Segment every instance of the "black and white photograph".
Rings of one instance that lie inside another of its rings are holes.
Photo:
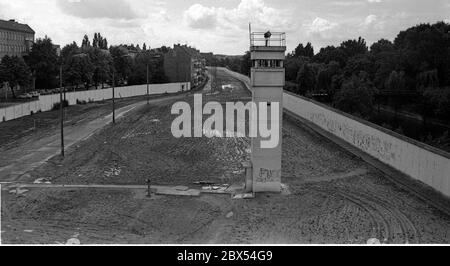
[[[169,256],[172,261],[212,264],[220,261],[268,262],[281,257],[271,246],[299,247],[304,246],[448,246],[450,242],[450,1],[444,0],[7,0],[0,0],[0,246],[145,246],[179,248]],[[190,248],[222,247],[217,253],[195,253]]]

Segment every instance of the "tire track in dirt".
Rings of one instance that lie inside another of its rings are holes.
[[[409,218],[394,206],[380,199],[376,196],[371,196],[371,193],[363,192],[359,192],[357,188],[348,188],[338,185],[330,189],[320,188],[316,186],[313,188],[317,191],[326,195],[334,194],[342,198],[346,201],[356,206],[367,213],[371,219],[370,223],[374,226],[372,233],[372,237],[376,237],[382,242],[391,244],[396,243],[409,243],[413,244],[420,243],[420,238],[417,229]],[[378,192],[372,191],[373,195]]]

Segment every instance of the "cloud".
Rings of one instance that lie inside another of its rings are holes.
[[[297,29],[296,24],[292,18],[292,10],[280,9],[269,6],[262,0],[240,0],[236,7],[215,7],[198,4],[190,5],[183,13],[183,23],[187,30],[191,35],[189,39],[201,45],[198,49],[204,49],[203,47],[210,51],[221,49],[222,54],[230,51],[243,50],[248,49],[249,38],[248,35],[248,28],[249,22],[252,23],[252,30],[257,31],[263,31],[268,30],[289,32]],[[230,52],[232,53],[239,54],[238,52]],[[198,42],[201,38],[202,42]]]
[[[338,23],[332,22],[329,21],[329,20],[318,17],[312,21],[312,22],[309,27],[309,31],[312,33],[322,33],[335,29],[338,25]]]
[[[124,0],[58,0],[58,5],[62,12],[74,16],[81,18],[99,18],[122,19],[134,19],[137,17],[137,13],[132,9],[130,4]]]
[[[184,13],[184,19],[189,27],[197,29],[208,29],[215,28],[217,23],[218,18],[218,14],[215,8],[211,8],[203,6],[199,4],[196,4],[189,7]]]
[[[372,25],[376,20],[377,22],[377,16],[372,14],[368,16],[365,19],[363,24],[366,26]]]
[[[335,1],[330,3],[333,5],[338,6],[348,7],[349,6],[360,6],[365,4],[364,2],[358,1]]]
[[[263,0],[241,0],[239,4],[236,8],[228,9],[221,7],[217,8],[213,7],[206,7],[199,4],[195,4],[189,7],[184,13],[184,19],[186,24],[190,27],[196,29],[208,29],[217,27],[223,30],[247,31],[249,22],[262,28],[267,29],[272,28],[288,29],[292,26],[287,18],[290,15],[290,11],[278,9],[267,6]]]
[[[12,1],[0,0],[0,19],[15,19],[20,22],[29,24],[36,32],[36,37],[50,36],[57,44],[64,45],[76,40],[79,44],[85,33],[92,37],[94,32],[101,32],[108,40],[110,44],[131,43],[146,43],[152,47],[177,43],[187,43],[205,51],[229,54],[242,54],[248,47],[248,23],[252,22],[252,31],[283,31],[287,33],[287,45],[289,50],[293,49],[301,42],[312,42],[316,49],[329,45],[338,45],[343,41],[361,36],[371,43],[381,38],[392,39],[402,30],[420,23],[432,23],[449,18],[449,0],[434,0],[434,5],[422,0],[314,0],[290,0],[286,1],[266,0],[173,0],[169,1],[157,0],[16,0]]]
[[[345,30],[339,23],[328,20],[320,17],[316,17],[311,21],[307,22],[302,25],[301,29],[305,34],[304,36],[296,37],[304,40],[301,42],[312,42],[316,48],[322,47],[333,44],[338,42],[342,39],[342,35]]]

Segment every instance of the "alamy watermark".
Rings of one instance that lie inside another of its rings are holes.
[[[222,103],[216,102],[207,102],[203,108],[202,94],[194,94],[194,111],[187,102],[178,102],[173,105],[171,111],[172,115],[178,115],[172,123],[171,129],[173,136],[177,138],[186,137],[229,137],[227,138],[242,137],[261,138],[261,149],[271,149],[278,146],[280,139],[280,102],[259,102],[258,104],[254,102],[249,102],[245,104],[242,102],[226,102],[224,112]],[[209,116],[204,122],[203,121],[204,116]],[[248,116],[248,131],[246,124]]]

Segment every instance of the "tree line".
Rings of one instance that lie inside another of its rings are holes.
[[[61,65],[63,74],[63,85],[75,88],[89,88],[94,86],[98,89],[106,84],[112,85],[113,77],[116,84],[121,85],[125,84],[132,85],[145,84],[147,80],[147,67],[148,65],[150,83],[164,83],[169,81],[165,75],[163,65],[163,54],[168,51],[167,47],[151,49],[144,43],[142,48],[138,45],[120,45],[108,47],[108,41],[99,33],[95,33],[92,43],[86,34],[83,39],[80,46],[74,42],[63,47],[59,57],[56,48],[49,37],[37,39],[30,53],[24,57],[6,56],[0,62],[0,84],[8,81],[14,98],[17,94],[14,89],[18,87],[30,87],[34,78],[35,88],[39,90],[55,88],[59,87],[59,70]]]
[[[375,108],[376,99],[395,110],[404,109],[418,113],[425,117],[434,117],[450,121],[450,24],[442,22],[432,24],[421,24],[400,32],[393,42],[383,39],[376,42],[369,47],[363,38],[343,42],[338,46],[328,46],[321,49],[316,55],[310,42],[305,47],[301,44],[291,53],[287,56],[286,65],[286,78],[290,85],[288,89],[301,95],[326,95],[333,106],[342,110],[364,118],[370,118]]]
[[[395,111],[395,115],[400,110],[418,114],[422,116],[425,129],[430,118],[443,120],[450,124],[450,23],[438,22],[433,24],[420,24],[400,32],[393,41],[382,39],[374,43],[369,47],[362,37],[345,41],[336,47],[332,45],[322,48],[316,54],[311,43],[304,44],[300,43],[292,52],[288,53],[285,61],[286,81],[286,89],[297,94],[317,99],[345,112],[370,120],[377,115],[377,107],[388,108]],[[218,61],[218,66],[227,66],[233,70],[249,76],[249,71],[251,67],[250,52],[247,51],[241,58]],[[420,140],[450,151],[450,139],[448,131],[442,135],[434,136],[422,136]],[[389,124],[382,125],[403,134],[402,128],[393,128]]]

